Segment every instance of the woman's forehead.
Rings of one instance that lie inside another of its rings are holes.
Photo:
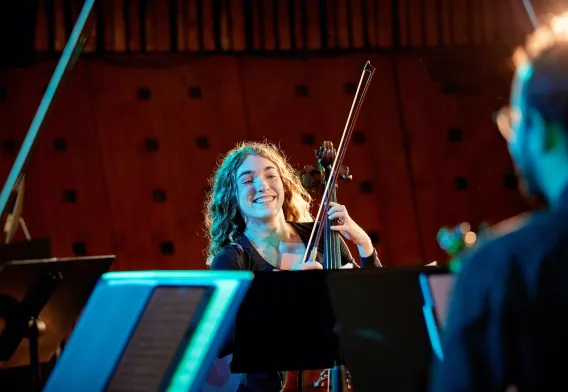
[[[271,169],[277,169],[277,165],[273,162],[261,156],[257,155],[248,155],[242,163],[237,170],[237,176],[244,172],[259,172]]]

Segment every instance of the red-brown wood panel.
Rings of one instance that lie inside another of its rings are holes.
[[[120,52],[124,52],[128,50],[128,44],[126,41],[126,30],[124,10],[124,6],[123,1],[116,0],[113,2],[112,15],[113,13],[114,31],[114,40],[113,51]]]
[[[362,3],[367,0],[352,0],[351,3],[351,12],[352,28],[353,40],[352,47],[356,49],[362,49],[365,43],[364,20],[363,9],[363,5]]]
[[[275,50],[276,46],[275,38],[276,38],[274,31],[275,27],[274,22],[274,3],[271,1],[267,1],[262,3],[263,11],[263,20],[264,30],[264,49],[271,51]]]
[[[425,18],[424,0],[409,0],[408,5],[409,9],[405,10],[407,16],[407,20],[409,24],[409,29],[410,33],[409,42],[411,46],[415,47],[419,47],[423,45],[423,39],[425,28],[424,24]]]
[[[232,49],[231,40],[231,34],[230,25],[231,17],[229,13],[229,6],[230,0],[222,0],[222,6],[220,20],[221,25],[220,30],[221,38],[220,36],[221,50],[228,51]]]
[[[115,230],[115,239],[122,266],[135,269],[158,268],[204,268],[202,217],[205,188],[218,154],[231,148],[236,141],[244,139],[244,115],[235,59],[204,59],[193,61],[190,65],[160,69],[132,69],[96,64],[93,80],[96,86],[97,114],[105,162],[105,170],[111,195],[110,207]],[[147,152],[144,148],[146,138],[155,138],[160,146],[157,152]],[[166,203],[153,203],[153,191],[160,189],[166,191]],[[137,100],[137,90],[145,87],[151,91],[151,100],[143,101]],[[175,251],[174,255],[161,255],[161,244],[172,241]],[[201,99],[190,99],[188,93],[191,88],[201,90]],[[208,149],[197,149],[197,141],[201,137],[207,138]]]
[[[185,19],[186,23],[184,24],[186,27],[186,46],[187,50],[194,52],[200,50],[198,35],[198,18],[196,4],[197,0],[184,0],[186,3],[186,8],[183,8],[186,10]]]
[[[210,51],[216,50],[214,36],[215,32],[214,25],[214,1],[204,1],[202,7],[203,33],[203,49]],[[160,1],[164,4],[166,2]]]
[[[305,8],[306,20],[307,41],[306,42],[307,49],[312,50],[316,50],[321,48],[321,27],[319,21],[319,5],[317,1],[310,2],[306,2]]]
[[[464,204],[464,191],[455,191],[453,185],[453,177],[464,176],[463,162],[458,159],[452,159],[452,166],[448,166],[448,160],[458,153],[453,146],[449,146],[446,137],[447,129],[456,125],[458,115],[456,102],[452,97],[442,94],[440,83],[434,82],[427,68],[427,60],[422,56],[409,54],[398,56],[398,79],[402,103],[401,114],[403,120],[401,127],[406,134],[411,153],[414,191],[418,205],[418,227],[420,231],[426,261],[440,260],[443,255],[439,250],[436,241],[436,233],[441,226],[453,223],[459,217],[454,214],[458,209],[454,207],[459,204],[461,208]]]
[[[424,0],[424,9],[425,31],[425,42],[427,46],[436,46],[440,44],[441,34],[441,22],[442,16],[437,10],[437,0]]]
[[[37,52],[43,52],[49,50],[48,27],[48,19],[47,15],[45,11],[46,4],[46,0],[38,0],[38,6],[36,16],[36,21],[35,42],[34,47]]]
[[[393,44],[393,24],[397,22],[393,20],[392,15],[392,6],[390,0],[375,0],[376,24],[376,32],[377,36],[376,40],[379,48],[392,48]]]
[[[422,263],[420,248],[420,232],[417,226],[417,212],[413,202],[412,180],[409,169],[409,156],[404,147],[404,137],[400,125],[400,107],[396,91],[397,87],[393,70],[396,59],[391,55],[375,55],[368,58],[376,70],[365,101],[357,129],[363,130],[366,136],[364,144],[360,147],[353,143],[352,156],[359,155],[358,148],[363,148],[364,165],[372,169],[373,195],[367,204],[375,204],[380,218],[378,222],[368,222],[369,226],[378,230],[381,240],[378,247],[385,265],[418,265]]]
[[[141,50],[141,38],[140,34],[141,30],[139,14],[139,5],[137,1],[129,1],[129,7],[130,21],[127,27],[129,34],[128,47],[131,52],[137,52]],[[186,49],[190,49],[188,46]],[[182,15],[184,14],[180,12]]]
[[[467,7],[467,0],[463,0],[461,1],[455,1],[451,2],[451,16],[453,32],[453,37],[452,43],[456,45],[466,45],[470,43],[470,40],[468,28],[469,27],[468,22],[472,16]]]
[[[336,4],[337,4],[336,12],[337,18],[337,27],[335,32],[337,39],[337,47],[341,49],[345,49],[349,48],[349,21],[347,15],[347,11],[349,0],[337,0]]]
[[[162,53],[171,51],[173,49],[171,45],[170,31],[169,8],[169,0],[168,2],[161,0],[156,0],[156,3],[153,9],[155,20],[156,31],[157,51]]]
[[[55,44],[54,46],[56,51],[62,51],[64,47],[67,40],[67,36],[65,30],[64,18],[65,18],[63,6],[63,0],[57,0],[53,1],[54,7],[54,12],[55,34]]]
[[[495,0],[480,0],[479,3],[482,8],[483,16],[483,33],[485,43],[491,43],[496,42],[497,38],[497,28],[495,12]]]
[[[401,47],[406,47],[411,45],[410,40],[410,22],[407,17],[408,16],[407,12],[411,6],[410,2],[413,0],[399,0],[397,6],[396,4],[398,15],[395,21],[393,18],[394,23],[398,24],[399,42]]]
[[[108,201],[96,131],[96,120],[93,115],[87,64],[79,62],[62,87],[61,92],[45,122],[45,128],[38,141],[38,148],[31,157],[29,167],[26,173],[26,195],[23,215],[31,235],[35,238],[47,236],[51,238],[53,255],[61,257],[74,255],[73,243],[84,243],[87,254],[113,254],[110,232],[112,228],[109,218]],[[12,131],[22,136],[27,131],[46,85],[54,69],[55,63],[43,63],[27,69],[23,72],[14,72],[10,78],[10,86],[14,88],[10,97],[11,104],[17,116],[11,127]],[[76,198],[76,203],[64,203],[64,192],[73,192]],[[65,151],[54,149],[55,139],[61,139],[66,145]]]
[[[232,25],[233,27],[232,32],[233,46],[233,50],[237,51],[241,51],[246,48],[245,33],[246,30],[245,25],[245,20],[243,10],[243,0],[230,0],[230,9],[232,17]]]

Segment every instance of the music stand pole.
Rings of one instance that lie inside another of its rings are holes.
[[[35,391],[41,391],[41,370],[39,356],[39,337],[42,332],[45,331],[46,327],[45,323],[38,318],[32,317],[29,328],[28,332],[29,348],[30,364],[32,376],[32,389]]]

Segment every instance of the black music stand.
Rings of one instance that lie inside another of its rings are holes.
[[[443,269],[435,267],[386,267],[384,268],[348,270],[333,272],[328,275],[328,286],[331,302],[337,322],[336,328],[340,344],[340,351],[352,376],[353,389],[358,392],[390,391],[403,392],[427,392],[429,373],[434,358],[423,313],[424,301],[418,277],[424,273],[438,273]]]
[[[41,390],[40,364],[49,361],[56,352],[60,344],[70,333],[84,305],[87,301],[100,276],[108,270],[116,256],[98,256],[73,258],[29,260],[8,262],[0,265],[0,327],[4,326],[0,331],[0,368],[4,369],[30,365],[32,387],[35,392]]]
[[[233,341],[233,356],[231,367],[232,373],[252,373],[297,370],[301,371],[333,368],[338,359],[338,339],[333,329],[335,321],[329,298],[326,277],[329,271],[288,271],[284,272],[255,272],[255,277],[239,309],[235,323]]]

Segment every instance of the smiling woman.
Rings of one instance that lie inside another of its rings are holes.
[[[264,271],[322,269],[323,250],[319,246],[316,261],[302,262],[314,223],[310,210],[312,200],[310,195],[301,184],[299,176],[277,147],[271,143],[243,142],[227,153],[211,179],[211,191],[206,201],[205,218],[209,242],[207,264],[213,270],[241,270]],[[367,233],[352,220],[344,206],[333,203],[328,212],[329,219],[338,219],[339,225],[331,227],[344,237],[357,245],[360,263],[367,268],[381,265]],[[283,378],[280,372],[244,375],[237,391],[265,392],[281,391]],[[357,264],[344,241],[341,239],[341,264],[345,266]],[[218,356],[222,357],[231,353],[231,338]]]

